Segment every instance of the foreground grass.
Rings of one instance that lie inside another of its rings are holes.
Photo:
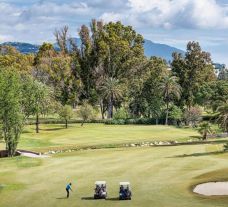
[[[106,207],[123,207],[127,206],[138,207],[146,207],[150,206],[161,207],[223,207],[227,206],[228,198],[224,197],[212,197],[206,198],[192,193],[191,188],[198,183],[217,180],[228,180],[228,171],[227,164],[228,154],[224,153],[216,155],[212,152],[222,149],[220,145],[197,145],[195,146],[187,146],[152,148],[139,148],[91,150],[59,154],[46,159],[17,158],[9,159],[2,159],[0,163],[0,206],[9,207],[23,207],[27,206],[36,207],[44,206],[53,207],[64,206],[91,207],[97,206]],[[133,197],[133,201],[118,201],[114,199],[118,196],[118,181],[130,181],[132,185]],[[108,200],[90,200],[93,195],[94,183],[97,180],[106,180],[108,184]],[[65,199],[65,184],[70,181],[73,181],[73,193],[69,200]]]
[[[64,147],[73,146],[82,147],[100,145],[113,145],[117,144],[147,141],[169,141],[173,140],[180,141],[186,141],[190,139],[197,139],[199,136],[198,132],[192,129],[177,128],[170,126],[151,126],[135,125],[113,126],[101,124],[86,124],[82,127],[78,124],[72,124],[68,129],[64,129],[64,125],[41,125],[40,127],[41,129],[39,134],[36,134],[35,131],[34,126],[26,126],[23,133],[21,137],[20,143],[18,147],[22,149],[28,149],[38,151],[46,151],[54,147]],[[4,145],[0,143],[0,149],[4,149]]]

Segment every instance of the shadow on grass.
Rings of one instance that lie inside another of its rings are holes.
[[[81,200],[97,200],[93,198],[95,197],[82,197]]]
[[[108,198],[105,200],[110,201],[119,201],[119,197],[114,197],[116,198]]]
[[[22,133],[25,134],[33,133],[33,131],[27,130],[23,130]]]
[[[55,198],[59,200],[63,199],[67,199],[66,195],[65,197],[61,197]]]
[[[94,197],[82,197],[81,200],[95,200],[93,201],[100,200],[113,201],[119,201],[119,198],[117,197],[113,198],[99,199],[94,199]]]
[[[197,140],[202,140],[202,137],[200,136],[190,136],[190,138],[199,139]]]
[[[209,152],[199,153],[187,154],[179,155],[171,157],[167,157],[170,158],[178,158],[193,157],[207,156],[210,155],[218,155],[228,153],[228,151],[218,151],[216,152]]]
[[[56,128],[52,128],[44,129],[40,129],[40,131],[56,131],[65,129],[65,127],[60,127]]]

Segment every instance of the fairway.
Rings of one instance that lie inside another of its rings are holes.
[[[21,149],[25,149],[34,150],[38,152],[41,151],[41,152],[46,151],[53,148],[70,147],[74,146],[79,147],[93,146],[104,145],[111,145],[127,143],[131,143],[147,141],[183,141],[192,140],[199,136],[198,132],[192,129],[178,128],[171,126],[163,126],[161,125],[157,126],[135,125],[127,125],[119,126],[99,124],[86,124],[82,127],[78,124],[70,125],[68,129],[64,129],[64,125],[41,125],[39,134],[35,134],[35,127],[32,125],[26,126],[20,140],[19,147]],[[4,149],[4,145],[0,143],[0,149]]]
[[[5,159],[1,160],[0,165],[0,183],[1,188],[0,193],[1,197],[0,202],[0,206],[9,207],[15,206],[20,207],[28,206],[35,207],[43,206],[56,207],[74,206],[87,207],[104,206],[115,207],[124,206],[145,207],[149,206],[164,207],[216,207],[223,207],[227,206],[228,198],[224,197],[214,198],[208,198],[196,195],[191,192],[191,186],[195,184],[211,180],[228,179],[228,169],[224,168],[227,164],[228,154],[213,155],[213,151],[218,149],[222,146],[216,145],[198,145],[196,146],[188,146],[153,148],[139,148],[91,150],[69,153],[65,153],[44,159],[21,158]],[[92,200],[94,185],[95,180],[106,180],[108,185],[108,200]],[[119,181],[130,181],[132,185],[133,197],[132,201],[120,201],[116,200],[118,195]],[[73,191],[69,200],[65,199],[65,184],[72,180],[74,193]],[[196,157],[193,153],[198,153]]]
[[[192,189],[195,184],[212,181],[228,180],[228,168],[225,167],[227,163],[228,153],[217,153],[222,151],[223,147],[222,143],[177,146],[163,147],[140,147],[126,148],[118,146],[115,148],[106,148],[105,146],[112,146],[123,143],[133,143],[147,141],[157,141],[172,140],[185,142],[191,139],[198,139],[199,134],[194,129],[179,128],[168,126],[134,126],[130,125],[118,126],[114,126],[99,124],[86,124],[83,128],[78,124],[70,125],[69,129],[63,129],[61,125],[41,125],[40,133],[36,134],[34,130],[34,126],[26,126],[23,132],[19,148],[33,150],[39,152],[43,152],[55,148],[67,148],[73,146],[81,147],[92,146],[104,146],[103,149],[93,149],[62,153],[53,155],[47,158],[28,158],[24,157],[6,158],[1,159],[0,164],[0,206],[7,207],[24,207],[28,206],[35,207],[65,207],[69,206],[76,207],[93,207],[97,206],[106,207],[125,207],[129,206],[138,207],[145,207],[149,206],[160,207],[223,207],[227,206],[228,197],[205,197],[192,193]],[[104,180],[107,182],[108,195],[108,200],[93,200],[94,184],[95,180]],[[131,201],[118,201],[119,181],[127,181],[131,183],[133,196]],[[68,182],[72,182],[74,191],[71,195],[69,199],[65,199],[65,186]],[[1,149],[4,149],[4,144],[1,142]]]

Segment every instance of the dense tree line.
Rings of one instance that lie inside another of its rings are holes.
[[[74,39],[70,38],[67,27],[54,31],[59,50],[55,50],[51,43],[43,43],[37,54],[24,55],[18,52],[13,48],[8,46],[0,46],[0,116],[2,123],[3,133],[10,155],[14,154],[23,125],[28,117],[36,116],[36,131],[39,132],[39,115],[58,112],[61,118],[65,120],[65,126],[68,127],[68,121],[72,116],[72,108],[81,108],[79,115],[84,121],[92,117],[92,108],[99,108],[102,119],[117,119],[138,118],[142,117],[155,119],[157,124],[169,124],[171,119],[172,123],[179,124],[184,120],[184,124],[196,125],[201,114],[201,107],[218,113],[220,126],[227,132],[227,107],[228,93],[227,70],[223,70],[217,79],[215,75],[210,54],[202,50],[198,42],[188,42],[185,55],[174,53],[172,61],[170,65],[164,60],[158,57],[145,57],[143,48],[144,38],[130,26],[126,26],[118,22],[105,24],[101,21],[92,20],[90,26],[82,25],[79,31],[80,43],[76,43]],[[208,124],[202,125],[208,128]]]

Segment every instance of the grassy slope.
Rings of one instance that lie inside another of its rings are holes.
[[[0,192],[0,206],[9,207],[13,206],[18,207],[24,207],[28,205],[32,207],[48,206],[63,207],[67,206],[88,207],[98,206],[119,207],[126,206],[139,207],[146,207],[150,206],[161,207],[223,207],[227,206],[228,198],[207,198],[196,195],[191,192],[191,186],[195,184],[210,180],[215,180],[228,179],[228,173],[227,164],[228,154],[224,154],[214,155],[209,153],[220,149],[220,145],[197,145],[195,146],[163,147],[161,148],[142,148],[114,149],[82,151],[60,154],[53,157],[41,160],[37,159],[23,158],[3,159],[0,163],[0,184],[4,186]],[[94,180],[107,180],[110,200],[95,201],[89,199],[93,194]],[[113,199],[118,195],[118,182],[127,180],[132,183],[133,197],[133,201],[117,201]],[[69,200],[64,199],[65,193],[65,185],[68,181],[72,181],[75,191]],[[193,155],[198,152],[197,156]],[[177,157],[183,155],[185,157]]]
[[[73,145],[79,146],[83,146],[115,144],[129,143],[133,142],[148,141],[156,141],[173,140],[184,141],[200,135],[197,132],[191,129],[181,129],[173,127],[159,126],[148,126],[136,125],[114,126],[99,124],[85,124],[84,128],[78,124],[74,124],[69,127],[69,129],[63,129],[63,125],[41,125],[41,129],[39,134],[35,134],[34,126],[26,126],[26,127],[20,141],[19,148],[28,149],[32,149],[38,151],[46,150],[51,147],[57,147]],[[4,145],[0,143],[0,149],[4,149]]]

